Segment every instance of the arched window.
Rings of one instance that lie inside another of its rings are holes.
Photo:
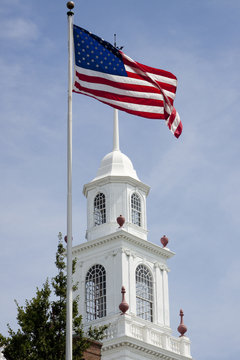
[[[106,214],[105,199],[105,195],[102,193],[100,193],[95,197],[94,202],[94,225],[100,225],[104,223],[106,223]]]
[[[147,267],[141,264],[137,267],[136,272],[136,312],[139,317],[145,320],[151,321],[152,323],[153,319],[153,283],[152,276],[150,272]]]
[[[141,201],[139,196],[135,193],[133,193],[131,197],[131,207],[132,223],[137,225],[140,226],[141,226]]]
[[[100,318],[106,316],[106,273],[105,269],[102,265],[98,264],[91,267],[88,272],[86,276],[85,287],[85,292],[86,314],[86,320],[89,321]]]

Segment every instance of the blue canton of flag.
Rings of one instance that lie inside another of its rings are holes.
[[[170,129],[176,137],[179,137],[182,131],[182,124],[180,118],[173,105],[177,84],[177,80],[175,76],[169,72],[162,70],[153,68],[136,62],[108,42],[80,27],[73,25],[73,31],[75,54],[75,75],[73,91],[79,93],[90,96],[100,101],[113,107],[131,114],[147,118],[156,119],[164,119]]]
[[[83,67],[83,68],[119,76],[127,76],[123,62],[120,54],[118,50],[108,42],[102,39],[97,36],[90,33],[84,29],[74,26],[74,34],[75,56],[75,61],[77,65]]]

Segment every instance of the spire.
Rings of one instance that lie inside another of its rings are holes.
[[[119,148],[119,133],[118,116],[118,110],[116,109],[114,109],[114,122],[113,139],[113,151],[117,151],[121,150]]]

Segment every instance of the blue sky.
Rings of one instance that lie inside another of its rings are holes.
[[[192,356],[200,360],[231,360],[239,357],[240,269],[239,253],[240,249],[239,193],[240,175],[239,150],[240,52],[239,41],[240,21],[240,2],[236,0],[193,0],[145,1],[123,0],[119,3],[105,0],[92,2],[75,2],[75,23],[112,42],[113,34],[117,32],[118,44],[124,46],[123,51],[135,60],[147,65],[171,71],[178,77],[179,82],[175,104],[183,122],[183,134],[176,140],[163,122],[144,119],[123,113],[119,113],[121,150],[131,158],[140,179],[151,187],[147,205],[149,240],[158,244],[162,235],[166,234],[170,239],[169,248],[177,254],[169,263],[171,270],[169,275],[171,322],[174,335],[178,336],[176,329],[179,322],[179,309],[183,308],[189,336],[192,342]],[[16,309],[14,298],[21,304],[35,294],[36,287],[55,274],[54,260],[58,232],[66,233],[66,139],[67,105],[67,22],[65,1],[1,0],[0,9],[1,30],[0,35],[0,89],[0,169],[0,237],[1,241],[0,262],[0,332],[5,333],[8,321],[15,328]],[[82,193],[82,186],[95,177],[102,157],[112,149],[112,132],[113,110],[95,100],[79,95],[74,95],[73,104],[73,227],[74,245],[84,241],[86,226],[86,201]]]

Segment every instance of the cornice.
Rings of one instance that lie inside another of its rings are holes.
[[[94,180],[84,185],[83,189],[83,193],[86,198],[87,196],[87,192],[92,189],[98,186],[104,185],[110,183],[127,183],[135,187],[137,187],[146,193],[146,197],[147,196],[150,190],[149,186],[131,177],[127,176],[107,176],[96,180]]]
[[[80,253],[106,244],[115,242],[119,240],[123,240],[130,244],[142,249],[147,250],[150,254],[158,255],[167,259],[169,259],[176,254],[168,249],[163,248],[146,240],[142,239],[127,232],[123,228],[109,235],[83,243],[79,245],[73,247],[73,255],[76,255]]]
[[[160,348],[154,345],[148,344],[147,342],[143,342],[128,336],[122,336],[121,338],[113,339],[104,343],[102,349],[102,353],[109,351],[111,351],[117,349],[120,351],[120,348],[127,347],[136,350],[140,352],[142,356],[146,354],[153,356],[154,358],[166,360],[179,360],[192,359],[192,357],[187,357],[183,355],[178,354],[162,348]]]

